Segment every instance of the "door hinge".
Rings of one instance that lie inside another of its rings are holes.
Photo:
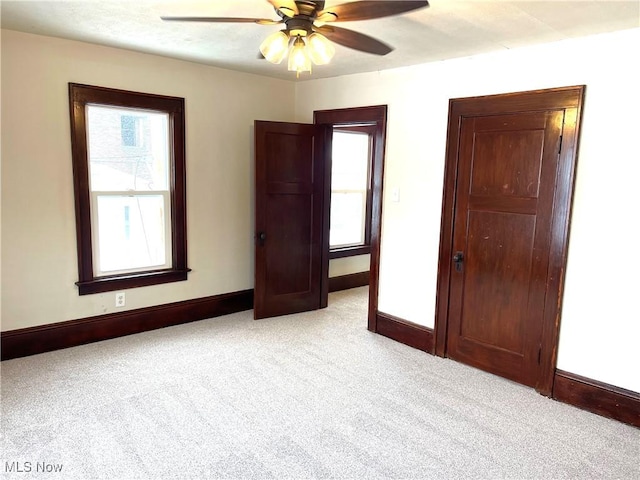
[[[558,156],[561,153],[563,137],[563,135],[560,135],[559,139]]]

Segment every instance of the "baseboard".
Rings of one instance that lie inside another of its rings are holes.
[[[557,400],[603,416],[635,426],[640,428],[640,394],[608,384],[560,370],[556,370],[554,378],[552,397]]]
[[[5,360],[37,354],[123,336],[204,319],[252,309],[253,305],[253,289],[236,292],[109,314],[10,331],[1,333],[1,359]]]
[[[376,316],[376,333],[380,334],[387,337],[407,345],[427,352],[433,354],[434,350],[434,334],[433,329],[419,325],[385,313],[378,312]]]
[[[369,285],[370,274],[367,270],[366,272],[362,272],[334,277],[329,277],[329,292],[332,292],[350,289]]]

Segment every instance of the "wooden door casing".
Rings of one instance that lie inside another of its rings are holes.
[[[436,306],[435,353],[440,356],[449,356],[535,387],[540,393],[551,395],[556,360],[562,295],[580,116],[585,86],[578,86],[462,99],[451,99],[450,103]],[[480,164],[491,161],[494,149],[516,148],[516,155],[529,155],[529,161],[522,161],[521,169],[487,169]],[[492,337],[472,316],[475,303],[492,292],[510,300],[508,306],[487,304],[475,312],[478,317],[492,318],[488,330],[500,330]],[[513,129],[529,133],[499,134],[500,124],[523,114],[524,123]],[[550,155],[555,153],[555,161],[531,161],[531,147],[536,144]],[[462,272],[458,272],[452,259],[457,250],[466,253]],[[461,159],[477,153],[478,169],[466,168]],[[480,133],[476,145],[465,138],[477,127]],[[556,133],[540,137],[540,121]],[[515,322],[506,322],[510,311],[523,311]],[[544,179],[550,176],[556,179],[552,182],[530,182],[534,178]],[[469,281],[469,297],[465,298],[464,281]],[[510,268],[516,260],[522,267],[517,272]],[[532,219],[548,211],[548,220]],[[539,322],[529,321],[536,310]],[[529,252],[529,258],[521,259],[522,251]],[[476,363],[469,362],[469,357],[480,357]],[[467,240],[468,227],[475,233]],[[499,241],[501,235],[508,238],[508,243]],[[477,350],[487,347],[480,355]],[[563,140],[558,140],[560,129]],[[517,371],[516,378],[510,372]]]
[[[367,125],[375,125],[373,158],[371,186],[372,192],[370,243],[370,270],[369,289],[368,330],[374,332],[378,331],[377,325],[378,307],[378,296],[382,219],[382,205],[385,151],[387,116],[387,105],[382,105],[372,106],[314,111],[314,123],[326,125],[331,128],[338,126]],[[330,207],[330,189],[331,167],[329,163],[326,173],[326,180],[327,184],[325,192],[326,198],[327,224],[329,220],[328,215]],[[326,243],[329,243],[327,226],[327,236]]]

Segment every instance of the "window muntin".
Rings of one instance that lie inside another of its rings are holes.
[[[76,203],[76,225],[78,245],[79,294],[87,294],[185,280],[189,270],[186,265],[186,187],[184,145],[184,99],[75,84],[69,84],[74,182]]]

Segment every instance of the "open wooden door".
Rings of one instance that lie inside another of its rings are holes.
[[[325,203],[325,179],[331,142],[331,130],[326,126],[276,122],[255,121],[256,196],[255,201],[255,263],[254,318],[258,319],[318,309],[326,307],[328,294],[328,209]]]

